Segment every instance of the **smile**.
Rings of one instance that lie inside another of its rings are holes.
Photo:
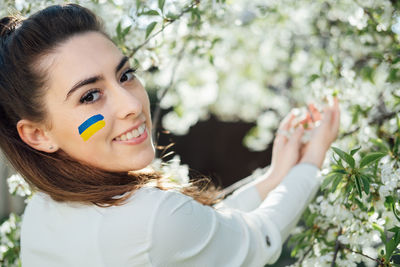
[[[142,123],[138,128],[134,129],[131,131],[127,133],[121,135],[115,138],[116,141],[127,141],[136,139],[142,136],[146,131],[146,127],[145,123]]]

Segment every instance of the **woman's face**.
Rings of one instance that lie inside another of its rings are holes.
[[[68,155],[77,160],[102,169],[112,171],[121,171],[138,170],[147,166],[154,159],[154,148],[151,138],[151,123],[149,99],[145,89],[132,72],[128,61],[114,44],[100,33],[94,32],[88,32],[73,37],[57,48],[55,52],[43,58],[39,65],[46,69],[49,79],[45,97],[45,103],[51,125],[48,134],[55,145]]]

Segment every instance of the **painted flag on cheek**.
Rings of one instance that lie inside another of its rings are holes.
[[[85,141],[86,141],[94,134],[105,126],[104,116],[100,114],[98,114],[91,117],[84,122],[78,127],[79,133],[83,139]]]

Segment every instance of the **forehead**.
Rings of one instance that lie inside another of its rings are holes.
[[[38,66],[41,70],[46,72],[48,84],[49,88],[61,88],[65,91],[69,90],[76,82],[82,79],[112,71],[113,72],[122,55],[118,48],[108,39],[100,33],[94,32],[89,32],[73,36],[59,46],[49,55],[44,56],[40,61]]]

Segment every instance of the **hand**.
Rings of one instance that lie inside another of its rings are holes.
[[[290,136],[289,136],[284,133],[289,133],[290,129],[293,128],[293,121],[295,117],[293,110],[283,119],[278,129],[276,137],[274,141],[273,146],[271,165],[270,169],[273,176],[278,177],[277,179],[281,180],[289,171],[300,159],[300,149],[302,145],[301,140],[304,130],[302,125],[298,126]]]
[[[305,162],[310,163],[315,165],[319,168],[321,168],[326,152],[329,148],[332,142],[337,138],[340,124],[340,111],[337,97],[335,97],[332,105],[326,105],[322,114],[316,109],[314,105],[308,105],[311,113],[310,117],[314,118],[314,124],[316,121],[316,119],[320,119],[320,124],[312,128],[310,141],[301,148],[301,155],[300,162]]]

